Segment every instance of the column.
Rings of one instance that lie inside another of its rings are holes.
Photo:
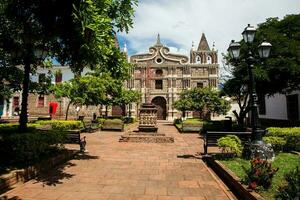
[[[13,98],[10,98],[8,103],[9,103],[8,113],[8,117],[12,117],[13,109],[13,105],[12,101],[13,103]]]

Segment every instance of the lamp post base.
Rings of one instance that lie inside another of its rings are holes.
[[[257,157],[267,160],[272,161],[275,159],[275,154],[271,144],[267,144],[262,141],[254,141],[250,143],[246,143],[244,146],[243,153],[243,157],[249,159]]]

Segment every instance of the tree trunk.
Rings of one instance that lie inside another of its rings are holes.
[[[65,120],[69,119],[68,118],[68,116],[69,108],[72,102],[70,101],[68,104],[66,112],[66,115]]]
[[[100,107],[99,112],[101,119],[103,117],[102,112],[103,105],[101,103]]]
[[[26,132],[27,128],[28,117],[27,113],[28,99],[29,88],[30,72],[30,61],[29,56],[25,59],[24,66],[24,75],[22,92],[22,96],[21,111],[19,121],[19,131],[22,132]]]
[[[237,120],[237,122],[240,127],[244,127],[245,125],[244,120],[246,116],[247,112],[243,111],[240,111],[239,115],[236,111],[233,111],[234,114]]]
[[[107,119],[108,115],[108,106],[106,104],[105,109],[105,116]]]

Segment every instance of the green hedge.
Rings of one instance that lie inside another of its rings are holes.
[[[124,124],[122,120],[120,119],[116,119],[118,118],[114,119],[106,119],[104,122],[105,126],[106,124],[115,125],[120,125]]]
[[[0,156],[1,154],[0,163],[0,168],[9,167],[13,166],[16,167],[21,167],[31,165],[48,156],[55,151],[59,150],[63,148],[63,144],[67,141],[67,132],[57,131],[40,132],[36,132],[30,133],[4,134],[0,139]]]
[[[83,123],[81,121],[69,120],[42,120],[40,121],[36,121],[35,123],[39,125],[51,125],[53,130],[61,130],[59,131],[66,130],[70,130],[79,129],[83,128]]]
[[[7,123],[3,124],[0,124],[0,134],[10,134],[18,132],[18,130],[19,124],[15,123]],[[33,132],[37,129],[36,128],[40,126],[41,125],[37,124],[28,123],[27,125],[28,129],[27,132]]]
[[[271,136],[266,136],[268,137],[263,137],[263,141],[266,143],[267,143],[271,144],[275,152],[279,152],[283,150],[285,145],[286,145],[286,141],[285,138],[281,137]]]
[[[217,121],[205,121],[203,125],[202,132],[207,131],[246,131],[246,128],[239,126],[236,122],[232,122],[231,130],[229,124],[230,123],[229,120],[219,120]]]
[[[286,140],[286,144],[284,146],[284,150],[288,150],[286,151],[293,150],[300,151],[300,127],[284,128],[272,127],[267,128],[268,131],[266,135],[268,137],[272,136],[284,138]]]

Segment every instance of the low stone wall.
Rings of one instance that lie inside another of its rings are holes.
[[[131,134],[122,135],[120,139],[119,138],[119,142],[128,142],[145,143],[174,143],[174,139],[173,137],[165,136],[164,134],[146,133],[135,133],[137,134],[129,133]]]
[[[0,178],[0,194],[5,191],[9,189],[14,185],[20,182],[26,182],[36,177],[40,172],[44,172],[50,170],[55,167],[73,158],[77,151],[66,150],[68,151],[64,151],[62,154],[55,156],[57,157],[50,158],[34,166],[30,166],[24,169],[14,170],[7,174],[1,175]]]

